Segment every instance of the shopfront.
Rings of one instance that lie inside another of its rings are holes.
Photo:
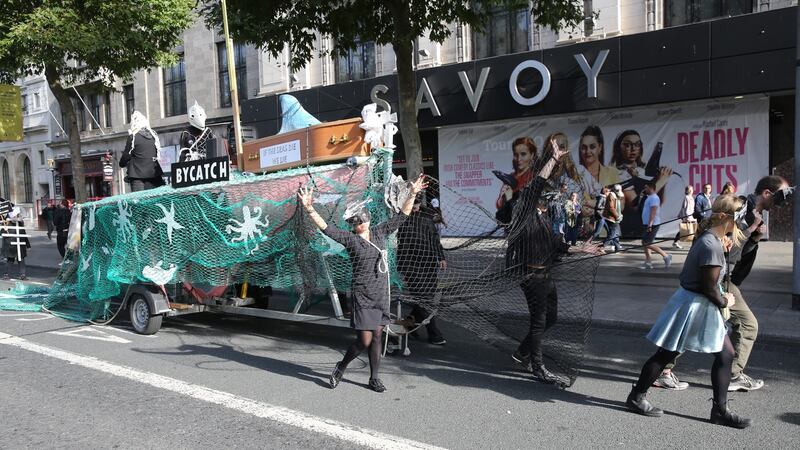
[[[605,144],[599,163],[606,168],[621,165],[615,154],[615,142],[632,129],[640,139],[640,163],[645,164],[658,152],[661,163],[680,175],[672,183],[677,196],[685,186],[710,182],[717,193],[728,180],[739,188],[739,193],[749,193],[760,176],[775,172],[786,176],[792,155],[794,128],[794,70],[797,9],[788,8],[655,31],[420,70],[417,74],[419,121],[428,171],[458,195],[492,205],[503,183],[491,171],[511,172],[511,143],[517,138],[530,137],[540,150],[548,135],[563,132],[577,166],[584,166],[579,150],[581,137],[591,126],[600,130]],[[306,110],[323,121],[359,116],[362,105],[372,102],[398,109],[395,75],[292,92]],[[275,134],[280,126],[278,96],[248,99],[242,107],[243,123],[254,127],[259,137]],[[772,217],[771,238],[785,239],[791,236],[791,211],[779,211]],[[404,159],[401,147],[395,156],[399,163]],[[616,174],[624,178],[621,167]]]
[[[92,200],[112,195],[112,186],[113,178],[110,180],[104,179],[104,168],[106,158],[101,153],[100,155],[86,156],[83,159],[87,197]],[[56,198],[60,198],[75,199],[75,190],[73,180],[71,160],[66,159],[62,160],[56,160],[56,170],[54,174]]]

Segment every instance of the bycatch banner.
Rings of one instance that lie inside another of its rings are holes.
[[[506,200],[511,200],[531,177],[530,164],[551,136],[569,149],[570,161],[561,164],[563,173],[555,184],[566,183],[569,190],[581,193],[585,209],[590,210],[601,187],[622,184],[626,198],[623,223],[623,236],[637,236],[642,231],[641,214],[636,206],[645,182],[656,181],[662,201],[661,222],[671,221],[680,215],[687,186],[692,186],[695,195],[702,191],[703,184],[711,183],[714,198],[729,181],[742,196],[752,192],[758,179],[768,174],[769,145],[768,122],[768,98],[664,105],[563,116],[539,117],[493,124],[452,127],[439,130],[439,170],[441,206],[446,221],[449,207],[459,200],[453,191],[480,205],[491,213],[498,211]],[[442,234],[453,236],[475,235],[478,229],[487,232],[495,228],[494,221],[487,220],[477,228],[471,223],[469,229],[449,222]],[[660,227],[659,236],[674,235],[678,229],[678,221]]]
[[[223,181],[228,181],[230,176],[230,167],[228,155],[222,157],[210,158],[193,161],[189,161],[171,164],[171,175],[172,187],[177,188],[198,185]]]

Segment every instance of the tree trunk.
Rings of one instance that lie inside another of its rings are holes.
[[[75,201],[78,203],[83,203],[87,201],[87,195],[85,183],[84,165],[81,154],[81,149],[80,132],[77,125],[76,114],[69,96],[62,84],[60,76],[54,67],[47,65],[45,67],[45,75],[50,88],[58,103],[60,109],[66,118],[66,130],[68,137],[71,159],[72,175],[72,179],[75,192]]]
[[[396,56],[398,83],[399,115],[398,120],[403,139],[403,143],[407,166],[407,179],[412,180],[423,172],[420,137],[417,119],[416,104],[416,93],[417,89],[413,61],[413,39],[410,32],[408,7],[405,1],[397,1],[391,3],[394,14],[394,36],[392,40],[392,45]]]

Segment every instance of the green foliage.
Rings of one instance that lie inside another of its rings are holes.
[[[193,21],[192,8],[195,2],[191,0],[5,0],[0,11],[0,75],[10,82],[20,76],[42,73],[46,66],[59,74],[64,85],[98,79],[108,87],[113,83],[114,77],[129,78],[138,70],[173,61],[172,49],[179,43],[181,34]]]
[[[528,0],[483,0],[478,8],[471,6],[471,2],[460,0],[337,0],[328,1],[308,0],[227,0],[229,28],[234,39],[260,46],[275,56],[282,54],[285,44],[289,45],[291,57],[290,65],[293,70],[301,68],[311,60],[319,46],[316,40],[315,30],[334,38],[335,44],[334,52],[342,53],[355,47],[358,42],[373,41],[379,45],[409,42],[422,35],[436,42],[443,42],[451,33],[450,24],[457,22],[469,25],[474,29],[483,30],[492,8],[520,9],[530,7]],[[583,1],[574,0],[533,1],[532,13],[537,22],[555,29],[576,25],[583,20]],[[201,12],[209,26],[221,27],[222,19],[219,1],[205,0]]]

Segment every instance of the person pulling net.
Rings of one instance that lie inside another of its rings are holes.
[[[357,333],[356,339],[348,348],[342,360],[336,364],[330,376],[330,388],[336,388],[340,382],[348,365],[364,350],[368,350],[370,369],[369,387],[376,392],[383,392],[387,390],[378,376],[381,354],[381,338],[384,327],[390,323],[390,279],[388,253],[386,242],[388,236],[396,231],[406,219],[411,212],[416,194],[427,187],[422,174],[410,187],[410,192],[400,212],[385,222],[371,227],[371,216],[363,200],[348,207],[343,217],[353,230],[349,232],[329,225],[314,209],[313,186],[302,187],[298,194],[299,200],[315,226],[328,237],[344,246],[352,266],[352,280],[353,312],[351,318],[351,326]]]

